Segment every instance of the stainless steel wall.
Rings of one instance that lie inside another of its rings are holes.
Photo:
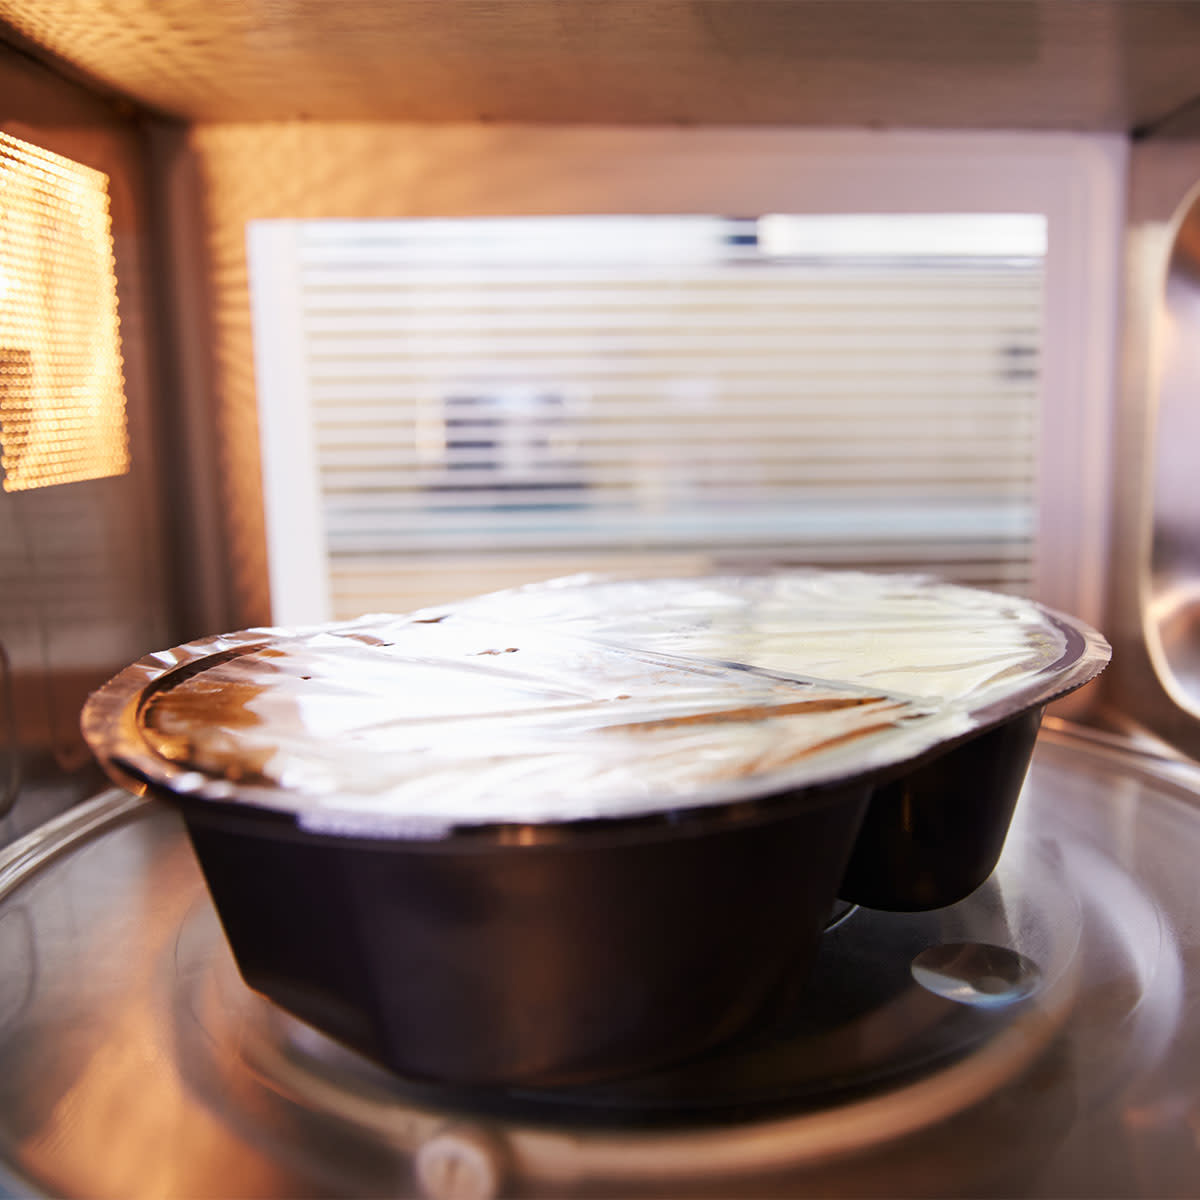
[[[133,120],[110,103],[54,75],[15,52],[0,47],[0,130],[108,175],[132,465],[128,474],[0,494],[0,701],[0,812],[13,811],[0,822],[0,841],[6,841],[92,786],[89,756],[78,734],[78,711],[88,692],[132,659],[170,642],[174,629],[168,567],[167,507],[162,500],[164,457],[155,411],[162,389],[151,347],[157,338],[150,282],[155,271],[141,131]]]

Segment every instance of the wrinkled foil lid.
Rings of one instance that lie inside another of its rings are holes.
[[[1082,685],[1108,663],[1109,646],[1093,629],[1028,601],[909,576],[878,576],[854,572],[795,573],[649,581],[561,580],[406,615],[379,615],[306,629],[254,629],[147,656],[96,693],[84,708],[83,733],[106,768],[184,796],[282,811],[307,830],[352,836],[437,838],[459,828],[636,817],[738,802],[830,784],[908,763]]]

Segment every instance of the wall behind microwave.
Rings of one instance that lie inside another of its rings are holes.
[[[185,362],[198,443],[212,416],[211,483],[199,492],[216,499],[212,519],[223,527],[209,542],[225,556],[197,557],[193,597],[210,588],[208,628],[235,627],[271,619],[246,248],[246,223],[256,219],[586,214],[602,212],[756,215],[764,211],[826,212],[851,211],[1049,211],[1052,249],[1046,296],[1055,339],[1043,367],[1043,394],[1051,399],[1040,436],[1053,449],[1042,479],[1043,599],[1098,622],[1105,567],[1108,449],[1125,141],[1116,135],[890,132],[748,128],[705,129],[474,125],[417,126],[383,122],[287,122],[200,126],[161,133],[157,150],[172,222],[172,258],[180,273],[180,362]]]

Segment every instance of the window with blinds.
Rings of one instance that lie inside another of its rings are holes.
[[[281,589],[324,589],[332,617],[396,610],[581,569],[627,574],[791,563],[930,570],[948,578],[1016,591],[1029,590],[1034,570],[1040,342],[1045,224],[1039,215],[986,216],[584,217],[256,223],[251,229],[251,262],[273,586],[277,610],[290,611]],[[287,559],[306,559],[308,572],[288,573]]]

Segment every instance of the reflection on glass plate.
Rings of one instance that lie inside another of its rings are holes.
[[[286,1016],[241,985],[176,814],[112,793],[0,853],[0,925],[15,952],[5,964],[6,1027],[0,1031],[0,1192],[98,1197],[228,1195],[232,1179],[242,1194],[464,1197],[788,1196],[871,1195],[1193,1197],[1200,1172],[1200,981],[1187,968],[1200,960],[1200,899],[1193,868],[1200,839],[1200,794],[1130,754],[1101,749],[1053,728],[1042,739],[998,873],[968,900],[939,912],[906,915],[854,910],[823,936],[817,967],[778,1027],[669,1072],[570,1092],[449,1093],[396,1079]],[[952,998],[962,984],[983,1004]]]

